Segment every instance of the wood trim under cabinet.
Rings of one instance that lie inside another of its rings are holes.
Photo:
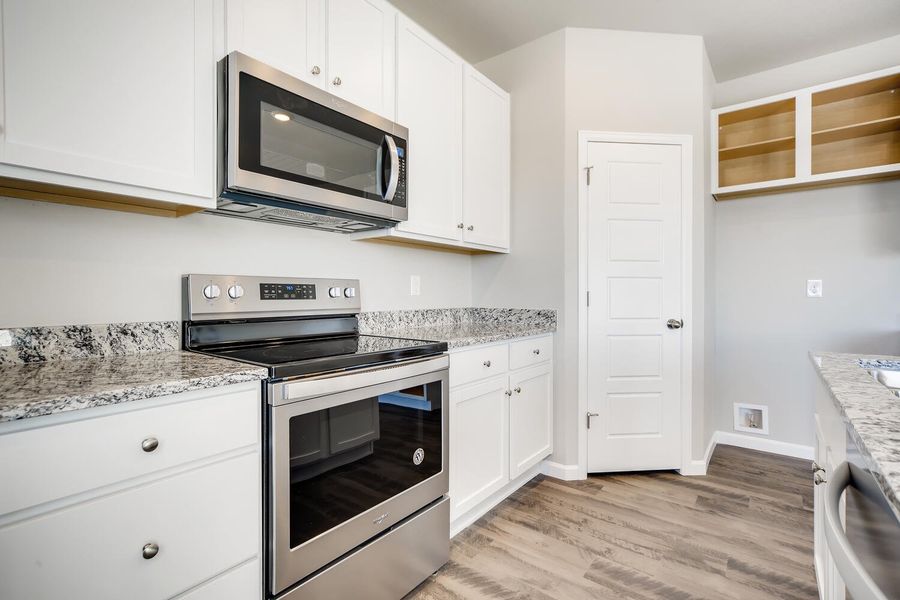
[[[175,204],[105,192],[81,189],[41,182],[0,177],[0,196],[12,197],[29,200],[41,201],[100,209],[113,210],[163,217],[176,218],[204,210],[202,207]]]

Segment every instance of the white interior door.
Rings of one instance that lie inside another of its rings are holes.
[[[592,472],[681,468],[681,331],[667,327],[668,319],[682,320],[681,147],[676,145],[592,142],[587,145],[591,179],[588,188],[588,287],[591,296],[588,311],[588,470]]]

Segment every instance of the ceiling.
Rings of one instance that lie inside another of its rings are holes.
[[[475,63],[501,53],[563,27],[583,27],[703,35],[717,81],[723,81],[888,37],[900,34],[900,0],[391,0],[396,6],[439,38],[470,62]]]

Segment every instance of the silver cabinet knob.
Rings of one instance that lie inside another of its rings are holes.
[[[142,557],[148,560],[154,558],[158,554],[159,550],[159,546],[154,543],[148,543],[143,546],[142,551]]]
[[[533,354],[538,355],[540,355],[541,352],[540,349],[534,349],[533,352]]]
[[[813,461],[811,464],[811,469],[813,473],[820,472],[818,471],[824,472],[825,470],[824,468],[820,466],[817,462]]]
[[[153,437],[150,437],[143,440],[141,444],[142,451],[149,453],[154,451],[159,447],[159,442],[157,438]]]
[[[311,70],[311,74],[315,75],[319,75],[321,72],[321,70],[319,66],[318,65],[314,65]]]
[[[513,390],[507,390],[503,393],[507,396],[511,397],[513,392],[511,391]]]
[[[483,362],[483,366],[489,368],[491,367],[491,361],[489,360]]]
[[[458,229],[463,229],[464,227],[464,223],[458,223],[457,226]]]
[[[827,481],[823,475],[824,471],[819,471],[814,474],[814,484],[818,486],[824,483],[827,483]]]
[[[522,392],[522,388],[519,386],[517,386],[514,390],[517,394],[521,394]]]
[[[466,229],[469,231],[473,231],[474,229],[474,225],[469,225]]]
[[[666,324],[669,329],[674,330],[679,329],[683,327],[683,320],[675,319],[669,319]]]
[[[333,80],[333,85],[338,86],[342,85],[342,81],[340,77],[335,77]]]

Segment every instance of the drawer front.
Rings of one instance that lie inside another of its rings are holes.
[[[501,345],[485,346],[450,354],[450,386],[454,387],[504,373],[509,369],[509,351],[508,344],[499,344]]]
[[[261,568],[259,559],[255,559],[226,573],[183,595],[179,596],[177,600],[257,600],[262,599]]]
[[[0,496],[0,515],[227,451],[257,443],[259,436],[260,393],[258,383],[256,389],[213,390],[190,394],[193,399],[183,402],[0,435],[0,481],[6,482],[5,491]],[[150,452],[144,450],[143,442],[152,438],[158,440],[158,446]]]
[[[258,555],[260,532],[259,524],[260,456],[254,452],[17,523],[0,529],[0,598],[28,598],[32,600],[55,600],[61,598],[127,598],[131,600],[161,600],[183,592],[232,567]],[[158,553],[150,559],[143,558],[143,548],[150,543],[158,544]]]
[[[516,341],[510,343],[510,369],[518,369],[542,363],[551,360],[553,356],[553,334],[544,336]]]

